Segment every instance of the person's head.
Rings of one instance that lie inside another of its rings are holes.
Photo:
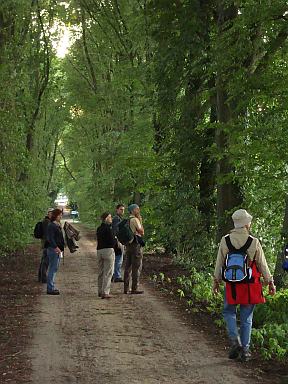
[[[50,220],[51,220],[53,210],[55,209],[53,208],[48,208],[47,215]]]
[[[116,214],[120,216],[124,216],[125,208],[126,207],[122,204],[118,204],[116,207]]]
[[[246,228],[249,230],[251,226],[251,222],[253,217],[244,209],[239,209],[234,212],[232,216],[232,219],[234,223],[234,227],[237,228]]]
[[[140,213],[140,209],[138,205],[136,204],[131,204],[130,206],[129,204],[128,210],[130,214],[135,215],[139,214]]]
[[[105,212],[101,215],[101,219],[103,223],[110,224],[112,223],[112,216],[109,212]]]
[[[62,216],[63,213],[62,210],[57,208],[58,209],[54,209],[51,214],[51,219],[50,219],[52,222],[55,221],[60,223]]]

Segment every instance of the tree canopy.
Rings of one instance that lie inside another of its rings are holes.
[[[164,0],[74,0],[59,2],[51,0],[4,0],[0,6],[0,101],[1,182],[0,245],[2,254],[24,245],[31,239],[33,224],[41,216],[60,190],[65,191],[71,200],[77,202],[83,222],[95,224],[102,210],[112,209],[119,202],[127,203],[135,202],[141,205],[150,243],[162,247],[199,268],[213,264],[217,242],[231,228],[231,213],[242,206],[253,214],[253,231],[261,237],[271,268],[276,264],[275,275],[278,286],[286,283],[281,269],[282,249],[288,238],[287,159],[287,56],[288,10],[286,1],[177,0],[168,2]],[[71,46],[63,59],[57,53],[63,31],[69,33]]]

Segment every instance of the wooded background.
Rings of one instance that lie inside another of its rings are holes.
[[[118,202],[141,204],[148,244],[174,254],[175,260],[190,268],[203,295],[212,303],[209,274],[214,264],[219,238],[232,228],[231,215],[236,208],[246,208],[254,217],[252,230],[261,240],[278,288],[287,286],[287,279],[281,268],[284,244],[288,242],[288,209],[287,176],[288,171],[287,60],[288,8],[285,0],[109,0],[76,0],[66,1],[44,0],[2,0],[0,7],[0,164],[0,223],[0,251],[2,256],[25,246],[32,238],[33,227],[61,191],[69,195],[70,201],[78,204],[82,222],[96,225],[103,210],[113,209]],[[288,295],[284,291],[256,313],[259,327],[264,318],[271,320],[253,336],[263,348],[266,341],[266,357],[287,355],[287,321]],[[64,58],[56,53],[64,31],[70,34],[70,49]]]
[[[1,179],[0,242],[2,253],[24,245],[30,240],[33,225],[60,190],[64,190],[72,200],[77,202],[84,222],[96,223],[101,211],[114,208],[117,202],[141,204],[150,243],[161,245],[197,266],[213,264],[218,239],[231,228],[231,214],[237,207],[244,207],[254,215],[253,230],[261,239],[272,268],[277,258],[275,278],[278,285],[284,283],[281,274],[282,248],[287,239],[288,226],[287,187],[287,76],[287,53],[288,13],[286,1],[173,0],[116,0],[106,1],[86,0],[58,2],[51,0],[16,1],[4,0],[0,5],[1,123]],[[73,43],[64,59],[58,57],[55,47],[64,25],[69,30]]]

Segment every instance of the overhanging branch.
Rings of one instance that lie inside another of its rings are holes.
[[[60,149],[59,152],[64,162],[64,166],[67,172],[75,182],[76,180],[76,179],[70,170],[67,164],[67,163],[66,159],[64,155],[61,151]]]

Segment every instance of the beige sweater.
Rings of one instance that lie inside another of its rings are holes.
[[[274,280],[270,272],[261,244],[257,238],[253,237],[253,240],[251,245],[247,251],[247,254],[251,261],[255,258],[256,264],[259,270],[264,278],[265,283],[268,283]],[[224,264],[226,256],[229,251],[224,237],[222,237],[219,247],[215,268],[214,275],[214,279],[219,282],[222,280],[222,267]],[[230,238],[233,246],[237,249],[241,248],[246,242],[248,238],[249,234],[248,230],[245,228],[240,228],[236,229],[233,229],[230,234]]]

